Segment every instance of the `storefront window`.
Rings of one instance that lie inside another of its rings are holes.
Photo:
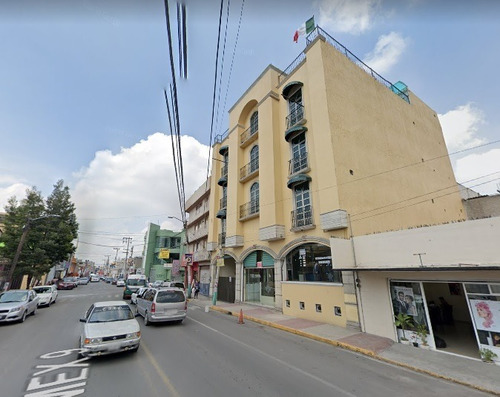
[[[396,318],[399,314],[410,316],[409,322],[404,333],[401,326],[397,327],[400,339],[404,338],[417,343],[417,332],[421,327],[425,327],[426,332],[429,332],[425,310],[425,306],[421,286],[419,282],[391,282],[390,285],[391,296],[394,315]],[[438,315],[439,306],[430,301],[428,307],[431,320],[433,315]]]
[[[295,249],[287,255],[286,261],[287,265],[287,281],[331,282],[342,283],[341,271],[333,270],[332,265],[331,252],[329,247],[318,244],[305,244]]]

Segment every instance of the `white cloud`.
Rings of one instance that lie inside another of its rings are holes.
[[[497,185],[500,184],[500,149],[493,149],[487,152],[478,154],[472,154],[456,160],[455,165],[455,174],[458,182],[466,182],[465,186],[469,187],[474,190],[482,194],[488,195],[497,194]]]
[[[484,139],[477,136],[480,125],[484,124],[484,116],[481,110],[468,103],[468,104],[460,106],[442,115],[438,115],[440,121],[447,146],[449,151],[452,152],[484,143]]]
[[[382,75],[390,70],[391,67],[398,62],[406,47],[408,42],[408,40],[402,37],[399,33],[393,32],[380,36],[373,51],[366,55],[363,61],[365,63],[378,73]]]
[[[168,215],[181,218],[172,153],[171,137],[160,133],[156,133],[129,148],[122,148],[118,155],[107,151],[98,151],[90,164],[75,175],[78,181],[71,192],[73,201],[76,205],[80,231],[78,257],[87,258],[101,264],[106,254],[114,258],[115,252],[112,247],[99,247],[99,245],[122,247],[122,241],[125,236],[133,238],[134,254],[142,254],[144,232],[149,222],[156,223],[173,230],[182,230],[182,225],[179,221],[166,219]],[[184,166],[185,191],[187,199],[205,180],[208,152],[208,147],[188,136],[182,136],[181,141]],[[126,254],[120,253],[118,258],[124,258]]]
[[[500,181],[500,149],[493,149],[483,153],[459,154],[451,157],[452,162],[457,182],[461,183],[482,194],[496,194],[497,185]],[[460,106],[443,114],[438,115],[442,128],[448,150],[451,153],[483,144],[486,140],[480,136],[480,126],[485,124],[484,114],[481,110],[469,103]]]
[[[334,31],[355,34],[359,34],[365,32],[371,27],[373,18],[380,4],[380,0],[320,0],[318,5],[320,12],[318,24],[328,31]]]
[[[26,190],[32,187],[22,183],[13,183],[3,188],[0,187],[0,211],[4,211],[8,201],[8,199],[15,196],[19,202],[26,197]]]

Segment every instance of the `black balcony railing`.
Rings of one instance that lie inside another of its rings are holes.
[[[258,200],[254,200],[244,204],[240,206],[240,219],[242,219],[250,216],[256,214],[258,214],[260,209],[259,206],[259,202]]]
[[[220,210],[225,209],[227,206],[227,197],[224,197],[220,199]]]
[[[257,158],[252,160],[247,164],[241,168],[240,169],[240,180],[243,179],[257,171],[259,168],[259,159]]]
[[[313,225],[313,221],[312,210],[310,206],[307,207],[298,209],[291,212],[292,229],[293,228],[297,228],[311,226]]]
[[[290,160],[289,161],[289,175],[291,175],[301,171],[308,168],[308,157],[307,153],[303,153],[303,154],[295,156]]]
[[[242,145],[246,142],[252,137],[256,134],[258,133],[258,126],[256,125],[252,125],[243,132],[240,136],[240,145]]]
[[[218,242],[219,246],[224,247],[225,247],[226,233],[224,232],[222,233],[220,233],[218,237]]]
[[[286,118],[287,129],[297,124],[304,119],[305,115],[305,111],[304,106],[298,104],[297,103],[295,109],[291,111],[291,112]]]

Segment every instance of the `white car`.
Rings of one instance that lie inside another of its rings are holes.
[[[44,286],[39,286],[33,287],[33,289],[36,293],[39,298],[39,306],[50,306],[51,304],[56,302],[58,296],[58,292],[56,286],[57,285],[42,285]]]
[[[131,303],[133,304],[137,304],[137,300],[138,296],[142,296],[143,292],[147,289],[146,287],[142,287],[140,288],[131,294]]]
[[[16,289],[14,290],[10,290],[0,293],[0,322],[11,322],[15,321],[24,322],[26,318],[29,314],[36,314],[38,307],[39,299],[35,291],[31,290],[20,290]]]
[[[97,356],[111,354],[126,351],[136,352],[139,348],[141,336],[140,326],[128,304],[123,301],[107,301],[93,303],[80,321],[84,324],[81,331],[80,342],[80,346],[81,350],[80,355],[85,356]]]
[[[121,279],[117,280],[116,286],[119,287],[124,287],[125,285],[125,280]]]

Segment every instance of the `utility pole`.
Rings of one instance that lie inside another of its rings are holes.
[[[128,273],[127,269],[128,265],[128,260],[129,246],[132,241],[132,238],[130,237],[125,237],[121,240],[124,241],[122,242],[127,244],[126,249],[126,255],[124,267],[124,273],[125,277],[127,272]]]
[[[117,259],[118,251],[121,249],[117,247],[112,248],[115,250],[115,262],[114,260],[115,267],[116,269],[117,263]]]

